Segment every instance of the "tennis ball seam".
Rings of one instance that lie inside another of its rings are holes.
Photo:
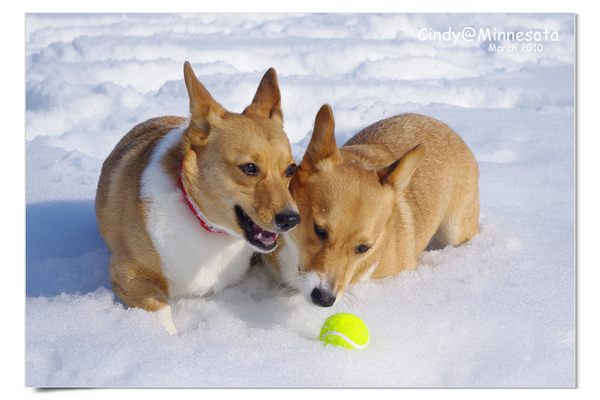
[[[326,336],[331,335],[337,336],[341,338],[356,349],[363,349],[369,346],[370,342],[370,335],[369,335],[366,343],[362,345],[355,342],[346,335],[340,332],[334,331],[328,331],[321,335],[321,340],[323,340]]]

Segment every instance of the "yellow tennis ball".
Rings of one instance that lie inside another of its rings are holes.
[[[355,315],[347,313],[338,313],[327,318],[322,327],[320,332],[319,339],[325,344],[331,344],[352,349],[363,349],[369,346],[370,340],[369,330],[364,322],[360,318]]]

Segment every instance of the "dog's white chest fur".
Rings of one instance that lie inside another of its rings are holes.
[[[203,228],[187,204],[179,187],[165,172],[160,162],[167,150],[180,142],[184,127],[168,133],[156,147],[148,165],[143,173],[140,192],[142,200],[147,201],[146,225],[153,244],[161,259],[163,272],[169,283],[169,293],[171,297],[194,295],[201,296],[210,292],[216,292],[239,281],[247,270],[253,251],[243,238],[208,231]]]
[[[299,288],[300,283],[299,266],[299,252],[294,242],[288,233],[282,233],[285,243],[275,255],[278,259],[279,271],[279,277],[285,284],[291,287]]]

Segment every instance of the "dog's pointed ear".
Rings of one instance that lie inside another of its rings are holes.
[[[184,62],[184,77],[190,101],[190,106],[191,118],[190,127],[207,135],[210,133],[211,126],[227,112],[219,103],[217,103],[206,89],[198,80],[189,62]]]
[[[245,109],[243,113],[252,113],[274,119],[278,120],[282,123],[283,119],[281,108],[281,98],[276,71],[272,68],[270,68],[263,77],[258,87],[257,91],[251,104]]]
[[[339,150],[335,139],[334,130],[334,119],[331,107],[327,104],[324,104],[317,114],[311,139],[303,158],[301,165],[314,169],[318,162],[327,158],[339,156]]]
[[[390,185],[398,193],[402,192],[406,187],[417,168],[425,157],[427,152],[427,146],[424,144],[419,144],[407,152],[399,159],[390,165],[382,168],[377,171],[381,185]]]

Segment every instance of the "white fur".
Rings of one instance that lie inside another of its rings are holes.
[[[315,273],[311,271],[309,272],[301,274],[299,287],[305,298],[311,301],[311,294],[315,288],[320,287],[329,288],[329,284],[323,281],[320,276]]]
[[[288,233],[283,233],[282,235],[285,243],[276,254],[277,254],[278,264],[280,268],[279,274],[283,282],[290,287],[299,288],[300,279],[299,270],[299,252],[294,242]]]
[[[173,335],[178,333],[174,325],[172,318],[171,307],[167,306],[153,313],[156,321],[160,324],[164,326],[169,333]]]
[[[377,260],[369,269],[364,275],[361,279],[361,281],[363,281],[370,280],[372,274],[378,266],[380,262],[380,260]]]
[[[169,293],[171,297],[188,296],[201,296],[210,292],[216,292],[239,281],[247,270],[253,251],[244,239],[238,236],[210,232],[204,229],[187,204],[178,185],[164,170],[160,162],[169,149],[179,144],[184,128],[179,128],[166,135],[157,146],[146,169],[143,173],[140,192],[142,199],[147,202],[146,225],[154,246],[161,259],[163,272],[169,283]]]
[[[295,243],[287,233],[284,233],[285,244],[280,250],[277,255],[280,269],[279,273],[283,281],[288,285],[299,289],[306,299],[311,301],[311,294],[315,288],[320,287],[330,288],[330,284],[323,280],[321,276],[314,272],[310,271],[305,273],[300,271],[299,251]]]

